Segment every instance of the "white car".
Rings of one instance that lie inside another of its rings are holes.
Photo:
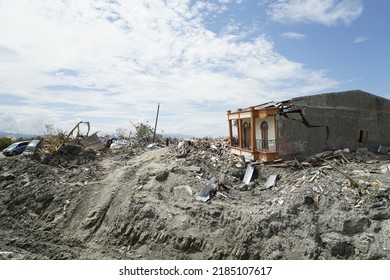
[[[41,146],[43,141],[36,139],[34,140],[33,140],[28,144],[26,148],[23,152],[23,156],[32,156]]]

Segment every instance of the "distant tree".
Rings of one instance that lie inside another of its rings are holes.
[[[135,124],[132,123],[135,129],[135,137],[137,142],[142,145],[148,144],[152,141],[154,132],[153,128],[148,124],[143,123],[139,123]]]
[[[65,136],[65,132],[59,128],[57,128],[55,129],[53,124],[51,123],[46,123],[45,126],[46,131],[44,133],[45,136],[56,136],[63,137]]]
[[[117,128],[116,130],[116,134],[118,138],[123,139],[127,139],[127,138],[129,134],[127,129],[125,128]]]
[[[47,136],[51,135],[55,135],[56,133],[54,127],[55,126],[51,123],[46,123],[45,126],[46,131],[43,133]]]

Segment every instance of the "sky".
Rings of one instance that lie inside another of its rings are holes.
[[[14,134],[23,133],[41,134],[47,125],[68,132],[80,121],[90,121],[91,132],[114,133],[119,128],[131,130],[136,123],[148,123],[154,128],[158,104],[160,104],[157,133],[215,137],[228,135],[227,110],[234,110],[272,101],[279,101],[300,96],[357,89],[390,99],[389,75],[390,37],[387,30],[390,25],[390,0],[202,0],[131,0],[0,0],[0,131]]]

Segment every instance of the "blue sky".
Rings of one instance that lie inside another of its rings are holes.
[[[298,96],[354,89],[359,89],[390,99],[389,81],[390,36],[386,33],[389,25],[390,0],[283,0],[279,1],[261,0],[220,0],[206,1],[172,0],[168,1],[150,0],[119,1],[87,0],[80,1],[54,0],[46,1],[0,0],[0,130],[12,133],[43,133],[46,123],[68,132],[78,121],[90,121],[92,130],[110,134],[118,128],[132,129],[131,122],[149,122],[153,127],[158,102],[161,106],[157,133],[180,133],[198,136],[224,136],[228,133],[226,111],[271,101],[276,101]]]

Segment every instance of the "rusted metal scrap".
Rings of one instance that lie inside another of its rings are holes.
[[[70,136],[71,137],[76,131],[77,133],[75,137],[78,143],[85,149],[89,149],[94,150],[96,151],[104,148],[104,146],[101,142],[96,132],[90,136],[88,136],[90,131],[90,123],[88,122],[80,121],[68,134],[61,143],[61,144],[57,146],[56,150],[60,150],[69,140]],[[80,133],[80,126],[81,124],[85,124],[87,126],[87,130],[86,134],[84,134]]]
[[[77,130],[77,133],[76,138],[80,138],[81,136],[85,137],[89,137],[88,136],[90,129],[90,123],[88,122],[80,121],[68,134],[63,141],[60,147],[59,148],[63,146],[68,140],[73,133]],[[84,135],[80,134],[80,125],[83,124],[87,125],[87,127],[88,129],[86,134]]]
[[[84,148],[84,149],[88,149],[97,151],[102,149],[106,147],[101,143],[101,142],[98,136],[97,137],[97,132],[86,138],[81,140],[80,143]]]

